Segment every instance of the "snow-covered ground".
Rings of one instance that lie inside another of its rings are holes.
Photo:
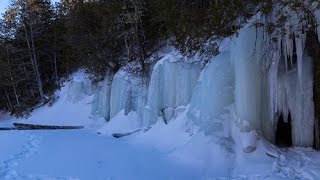
[[[0,121],[0,127],[11,127],[13,122],[17,122],[58,125],[84,125],[85,129],[75,130],[48,130],[26,131],[0,131],[0,179],[83,179],[87,180],[100,179],[120,180],[129,179],[157,179],[161,180],[174,179],[182,180],[191,179],[304,179],[320,179],[320,152],[307,148],[277,148],[261,137],[256,142],[257,149],[251,153],[243,153],[243,140],[248,136],[235,127],[232,131],[234,138],[226,138],[205,134],[197,129],[194,124],[186,122],[186,113],[180,116],[166,125],[161,120],[150,128],[139,129],[138,116],[134,111],[125,116],[123,110],[108,123],[102,118],[90,118],[91,106],[93,95],[81,95],[81,101],[75,97],[71,100],[67,96],[70,83],[68,81],[58,94],[59,98],[52,106],[45,106],[33,111],[28,119],[17,119],[4,114]],[[135,131],[140,130],[129,136],[118,138],[112,137],[112,133],[123,133]]]

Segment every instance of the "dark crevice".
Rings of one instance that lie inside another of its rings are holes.
[[[284,147],[291,147],[292,145],[292,131],[291,120],[291,116],[290,111],[287,120],[287,122],[285,122],[282,114],[280,114],[277,125],[276,134],[276,140],[275,142],[277,146]]]
[[[316,149],[320,149],[320,120],[319,122],[320,116],[320,50],[319,52],[320,47],[320,43],[316,34],[315,31],[310,31],[307,33],[307,37],[306,48],[310,56],[312,57],[313,61],[313,96],[315,115],[314,113],[315,118],[314,135],[314,148]]]

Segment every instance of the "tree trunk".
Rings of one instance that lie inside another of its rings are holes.
[[[29,52],[30,59],[32,63],[35,77],[37,82],[38,88],[39,93],[42,100],[45,100],[44,91],[43,93],[43,88],[40,76],[40,71],[39,73],[38,65],[36,57],[34,41],[33,37],[33,33],[32,26],[30,28],[30,34],[31,44],[28,35],[28,33],[26,25],[24,25],[25,36],[28,48],[28,52]]]
[[[5,96],[7,103],[6,102],[7,106],[7,107],[10,112],[12,112],[13,109],[12,106],[10,99],[10,98],[6,89],[5,87],[4,89]]]
[[[32,25],[30,25],[30,33],[32,49],[33,58],[36,72],[36,76],[39,92],[40,96],[42,100],[45,100],[44,92],[43,91],[43,87],[41,79],[40,70],[39,72],[39,67],[36,55],[36,51],[35,46],[33,34],[34,33],[33,30]]]
[[[9,52],[8,49],[6,49],[7,53],[6,51],[7,55],[7,62],[10,76],[10,80],[12,84],[14,91],[16,102],[18,107],[19,105],[20,107],[20,104],[16,88],[14,80],[12,75],[11,66],[10,68],[11,64],[10,66]]]
[[[54,39],[53,52],[54,66],[55,76],[56,84],[60,90],[60,82],[58,74],[57,61],[56,46],[56,23],[54,26]]]
[[[60,90],[60,82],[58,74],[57,66],[57,62],[56,51],[55,52],[56,49],[54,44],[54,54],[53,52],[54,64],[55,76],[56,84]]]
[[[37,77],[36,73],[35,66],[33,58],[30,44],[29,40],[28,33],[26,26],[24,26],[25,35],[26,41],[28,48],[28,49],[30,60],[32,64],[33,70],[34,70],[33,73],[34,71],[34,76]]]

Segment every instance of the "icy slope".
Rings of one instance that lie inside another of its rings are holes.
[[[53,102],[53,105],[49,104],[46,105],[34,110],[30,115],[25,118],[17,118],[9,116],[5,118],[8,125],[8,121],[12,122],[27,123],[43,124],[56,125],[85,125],[92,124],[92,120],[89,117],[91,109],[89,108],[92,103],[92,97],[93,87],[89,79],[88,75],[85,74],[84,71],[79,71],[72,75],[70,79],[62,85],[61,89],[56,92],[55,95],[57,98],[57,100]]]

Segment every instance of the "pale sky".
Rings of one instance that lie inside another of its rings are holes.
[[[0,13],[2,14],[5,10],[5,9],[9,4],[9,0],[0,0]]]

